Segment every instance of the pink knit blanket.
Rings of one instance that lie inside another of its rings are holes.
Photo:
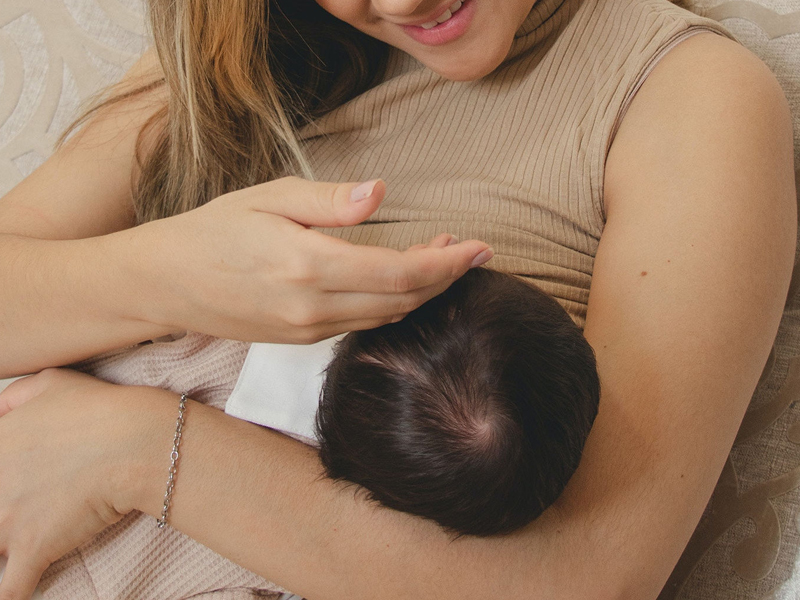
[[[187,598],[230,600],[271,597],[276,598],[286,590],[237,565],[169,526],[157,530],[154,517],[135,511],[66,555],[49,567],[42,577],[40,588],[47,600],[175,600]],[[192,399],[222,410],[235,385],[249,347],[247,343],[220,339],[189,332],[185,337],[171,341],[159,341],[105,354],[72,367],[116,384],[153,386],[179,393],[186,392]]]

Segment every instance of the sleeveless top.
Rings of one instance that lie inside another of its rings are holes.
[[[426,243],[438,233],[449,232],[462,240],[476,238],[491,244],[496,253],[489,268],[533,278],[544,291],[554,296],[581,327],[584,323],[594,259],[605,220],[603,189],[605,161],[616,131],[630,101],[654,64],[675,44],[696,32],[711,31],[733,38],[719,23],[686,11],[665,0],[538,0],[519,31],[503,64],[490,75],[476,82],[449,82],[403,52],[392,51],[387,75],[382,83],[302,130],[316,176],[320,181],[360,181],[381,177],[387,182],[387,199],[366,225],[322,231],[354,242],[404,249],[413,244]]]
[[[496,254],[489,267],[531,278],[561,303],[577,323],[583,326],[595,253],[604,226],[603,186],[605,158],[627,107],[653,66],[676,43],[695,33],[710,31],[733,38],[721,25],[661,0],[538,0],[516,36],[507,58],[495,72],[476,82],[451,82],[437,75],[409,56],[394,50],[386,75],[380,84],[300,131],[319,181],[355,181],[383,177],[389,189],[385,202],[365,225],[323,231],[359,244],[373,244],[403,249],[446,231],[463,239],[476,238],[492,244]],[[283,590],[169,527],[157,531],[152,518],[136,511],[54,563],[43,575],[40,586],[46,598],[122,599],[180,598],[202,593],[204,598],[236,600]],[[160,386],[221,408],[234,386],[249,345],[192,333],[179,340],[150,344],[108,354],[76,366],[114,383]]]

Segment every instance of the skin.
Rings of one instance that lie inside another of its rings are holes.
[[[349,198],[357,183],[311,183],[290,177],[227,194],[192,212],[134,228],[130,181],[137,176],[134,150],[139,129],[166,99],[160,91],[102,112],[89,125],[0,201],[0,254],[7,258],[0,266],[0,280],[17,282],[0,288],[0,335],[6,342],[0,355],[0,378],[31,373],[49,367],[68,364],[99,353],[182,330],[200,331],[228,339],[306,343],[355,329],[365,329],[395,320],[440,292],[473,265],[488,261],[492,254],[487,244],[475,240],[406,252],[352,245],[308,229],[305,225],[338,226],[358,224],[376,210],[386,191],[383,182],[377,183],[371,196],[355,204]],[[153,77],[158,67],[152,51],[128,75],[122,87]]]
[[[452,540],[428,522],[377,507],[323,477],[315,453],[297,442],[190,401],[171,518],[173,526],[240,564],[304,596],[315,599],[465,598],[482,589],[515,599],[655,599],[695,527],[717,479],[777,331],[792,268],[797,220],[789,108],[777,83],[764,64],[734,42],[703,33],[678,45],[657,65],[633,101],[607,158],[605,186],[607,221],[595,261],[585,332],[596,353],[602,386],[601,408],[578,471],[558,503],[523,531],[501,538]],[[27,598],[48,562],[133,508],[159,516],[177,402],[175,395],[156,389],[117,387],[66,371],[52,370],[14,384],[0,396],[0,406],[13,409],[0,418],[0,480],[11,484],[0,486],[0,550],[9,555],[8,574],[0,585],[0,600]],[[75,222],[90,222],[76,211]]]
[[[455,0],[317,0],[318,4],[330,13],[370,36],[377,38],[413,56],[432,70],[446,78],[461,81],[481,78],[497,68],[508,54],[516,32],[525,20],[536,0],[505,0],[501,2],[476,2],[475,7],[476,12],[471,26],[463,36],[445,45],[433,47],[419,43],[404,32],[401,25],[414,24],[441,15]]]

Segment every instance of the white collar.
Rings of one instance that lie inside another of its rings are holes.
[[[333,358],[335,345],[345,334],[310,345],[299,345],[256,343],[251,345],[235,387],[225,406],[226,413],[239,418],[285,432],[307,443],[315,443],[314,425],[326,368]]]

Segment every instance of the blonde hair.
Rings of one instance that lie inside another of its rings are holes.
[[[373,86],[385,67],[386,46],[330,16],[312,0],[149,0],[150,24],[164,78],[142,84],[132,90],[113,90],[101,97],[65,133],[62,139],[99,109],[165,85],[170,101],[147,122],[140,133],[136,151],[140,172],[133,194],[137,223],[175,215],[197,207],[222,194],[291,174],[312,178],[312,170],[297,136],[298,128]],[[156,131],[155,142],[144,152],[144,135]]]

